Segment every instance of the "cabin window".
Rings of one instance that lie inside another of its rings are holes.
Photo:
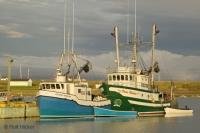
[[[115,82],[116,78],[116,75],[113,75],[113,79]]]
[[[132,75],[129,75],[130,80],[134,80],[133,79]]]
[[[121,80],[124,80],[124,75],[121,75]]]
[[[119,82],[120,78],[120,75],[117,75],[117,79]]]
[[[50,84],[46,84],[46,89],[50,89]]]
[[[78,89],[78,93],[81,93],[81,89]]]
[[[125,80],[129,81],[128,80],[128,75],[125,75]]]
[[[87,94],[90,95],[90,91],[89,90]]]
[[[64,84],[61,84],[61,88],[64,89]]]
[[[109,80],[111,81],[112,80],[112,76],[110,74],[109,76]]]
[[[45,89],[45,84],[42,84],[41,88],[42,87],[41,89]]]
[[[55,89],[55,84],[51,84],[51,89]]]
[[[60,89],[60,84],[56,84],[56,89]]]

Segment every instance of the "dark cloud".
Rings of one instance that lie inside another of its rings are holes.
[[[0,55],[9,54],[19,56],[53,57],[58,56],[63,46],[63,30],[64,0],[0,0]],[[183,1],[173,0],[164,1],[156,0],[141,0],[137,2],[137,29],[144,41],[151,41],[151,34],[152,24],[154,23],[158,24],[160,31],[157,49],[162,50],[166,50],[172,53],[178,53],[179,55],[192,56],[199,56],[200,54],[199,36],[200,32],[200,26],[199,22],[200,18],[199,14],[200,10],[199,6],[200,2],[197,0]],[[76,3],[75,8],[75,50],[79,53],[88,57],[98,55],[107,54],[113,51],[114,48],[113,39],[110,35],[115,25],[119,25],[120,35],[120,42],[125,44],[126,40],[127,17],[128,7],[128,0],[83,0],[79,1],[75,0]],[[130,15],[130,27],[129,32],[134,31],[134,0],[130,0]],[[192,68],[188,71],[192,70],[196,71],[198,68]]]

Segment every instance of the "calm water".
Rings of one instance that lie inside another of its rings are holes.
[[[189,117],[177,117],[171,118],[157,117],[139,118],[133,119],[117,118],[112,118],[80,119],[71,119],[51,120],[27,119],[12,119],[0,120],[0,133],[200,133],[200,98],[179,98],[178,101],[180,107],[184,107],[186,105],[194,110],[194,115]]]

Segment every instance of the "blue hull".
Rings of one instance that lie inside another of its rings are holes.
[[[94,115],[94,110],[92,106],[85,106],[77,104],[75,101],[64,99],[57,98],[51,97],[42,96],[38,96],[37,99],[38,104],[39,108],[40,117],[43,118],[67,118],[84,117],[93,117]],[[101,108],[110,108],[110,105],[106,105],[108,106],[104,106]]]
[[[100,117],[136,117],[137,116],[137,112],[135,111],[121,111],[106,109],[104,108],[94,107],[94,112],[95,116]]]

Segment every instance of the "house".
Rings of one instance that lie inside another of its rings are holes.
[[[30,79],[12,79],[10,82],[10,86],[32,86],[32,80]]]

